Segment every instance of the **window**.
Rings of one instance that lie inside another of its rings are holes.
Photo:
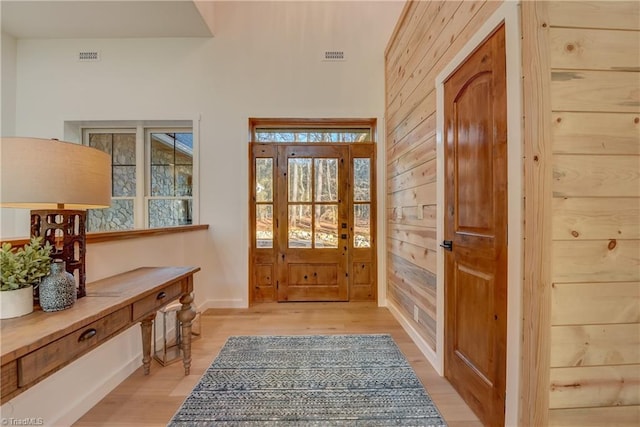
[[[192,224],[194,208],[193,196],[197,183],[194,179],[194,144],[192,128],[137,128],[109,129],[92,128],[83,130],[83,143],[112,155],[112,206],[106,209],[89,210],[87,217],[87,231],[97,231],[127,230],[137,228],[156,228]]]
[[[298,129],[292,128],[283,128],[261,127],[256,126],[254,130],[255,138],[254,142],[279,143],[342,143],[364,142],[371,141],[371,128],[325,128],[302,128]]]

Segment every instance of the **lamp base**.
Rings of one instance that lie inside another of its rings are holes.
[[[86,211],[82,210],[70,210],[59,209],[55,210],[31,210],[31,235],[37,237],[43,236],[43,242],[49,242],[54,248],[51,254],[51,259],[59,259],[65,262],[67,271],[74,276],[76,283],[77,297],[80,298],[86,295],[85,284],[85,269],[86,237],[85,233]]]

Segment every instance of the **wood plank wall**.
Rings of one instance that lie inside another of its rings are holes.
[[[640,2],[566,2],[547,2],[548,28],[547,52],[550,76],[551,139],[553,167],[551,291],[549,425],[640,425]]]
[[[614,425],[640,425],[640,3],[636,1],[551,1],[522,3],[525,151],[524,321],[521,425],[587,426]],[[435,77],[501,3],[497,2],[426,1],[408,2],[390,41],[385,58],[386,75],[387,273],[388,298],[410,319],[417,318],[413,325],[435,351],[436,217]]]
[[[436,103],[435,78],[454,57],[501,3],[496,1],[412,1],[407,4],[387,48],[385,59],[386,99],[386,166],[387,216],[386,220],[387,262],[387,296],[402,312],[432,349],[436,350],[436,139]]]

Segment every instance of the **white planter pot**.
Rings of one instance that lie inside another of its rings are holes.
[[[33,310],[33,286],[10,291],[0,291],[0,319],[7,319],[22,316],[31,313]]]

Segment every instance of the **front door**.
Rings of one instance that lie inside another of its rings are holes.
[[[506,365],[507,235],[506,79],[504,26],[502,26],[468,58],[445,83],[445,241],[442,245],[451,250],[445,252],[445,375],[486,426],[504,425]]]
[[[277,219],[285,226],[279,227],[278,250],[278,301],[347,301],[349,296],[348,277],[349,242],[348,181],[349,147],[344,145],[306,146],[287,145],[278,148],[278,188],[280,193],[277,198],[283,202],[278,205]]]
[[[376,226],[375,119],[257,119],[250,119],[251,141],[249,146],[250,172],[250,252],[249,293],[251,303],[275,301],[351,301],[376,299]]]

